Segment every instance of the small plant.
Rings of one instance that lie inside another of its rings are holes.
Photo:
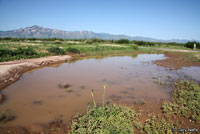
[[[107,84],[105,82],[104,86],[104,90],[103,99],[103,107],[104,109],[105,99],[105,95]]]
[[[94,107],[96,107],[96,103],[94,97],[94,90],[92,88],[91,92],[92,100],[93,98]]]
[[[5,111],[0,111],[0,123],[7,123],[9,121],[13,120],[15,117],[14,113],[9,110],[3,110]]]

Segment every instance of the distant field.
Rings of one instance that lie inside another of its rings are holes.
[[[91,39],[79,40],[74,40],[52,39],[19,39],[5,38],[0,40],[0,62],[5,61],[16,60],[30,58],[35,58],[53,55],[58,55],[71,54],[69,55],[79,54],[87,56],[92,55],[103,55],[113,53],[119,54],[133,52],[133,51],[144,52],[157,52],[162,50],[156,49],[151,49],[154,48],[160,48],[177,49],[192,50],[191,48],[187,48],[186,49],[185,44],[175,43],[157,43],[153,42],[135,41],[131,41],[124,39],[119,40],[115,41],[111,40]]]

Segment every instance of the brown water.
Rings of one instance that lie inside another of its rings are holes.
[[[88,103],[92,101],[90,94],[90,90],[94,88],[94,92],[96,101],[100,102],[102,97],[104,83],[107,83],[106,96],[106,101],[108,101],[125,104],[131,104],[139,100],[144,99],[148,101],[150,100],[155,102],[161,99],[169,99],[171,89],[163,87],[155,83],[152,77],[156,77],[160,76],[161,80],[166,80],[170,77],[177,78],[191,74],[195,76],[195,79],[200,80],[200,75],[196,75],[195,70],[199,70],[199,68],[185,68],[175,71],[171,71],[153,64],[152,61],[166,58],[161,54],[141,54],[134,58],[129,56],[111,57],[100,59],[87,59],[81,60],[71,63],[64,63],[57,67],[48,67],[32,71],[24,74],[19,80],[2,91],[7,96],[7,100],[0,106],[0,110],[10,109],[17,115],[16,119],[4,125],[5,126],[11,126],[20,125],[28,127],[31,125],[36,123],[45,124],[58,118],[63,119],[67,124],[76,113],[82,113],[86,111]],[[69,89],[58,88],[58,84],[66,82],[71,85],[70,90],[73,91],[68,93]]]

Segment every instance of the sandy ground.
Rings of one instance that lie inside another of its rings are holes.
[[[0,63],[0,89],[1,89],[10,84],[14,82],[19,79],[22,74],[27,71],[29,71],[36,68],[42,67],[59,63],[61,63],[67,60],[71,60],[72,58],[72,57],[68,55],[64,55],[62,56],[52,56],[40,58],[30,59],[24,59],[15,61],[3,62]]]

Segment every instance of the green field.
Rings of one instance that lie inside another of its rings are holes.
[[[193,50],[190,48],[185,47],[185,44],[175,43],[156,43],[140,41],[131,41],[124,39],[116,41],[110,40],[93,39],[79,40],[74,40],[52,39],[21,39],[5,38],[0,40],[0,62],[7,61],[23,59],[30,58],[35,58],[47,56],[58,55],[62,55],[67,54],[72,55],[76,54],[77,55],[91,56],[98,55],[119,54],[125,54],[135,52],[159,52],[162,50],[157,50],[153,48],[156,48],[180,49],[185,50]]]

